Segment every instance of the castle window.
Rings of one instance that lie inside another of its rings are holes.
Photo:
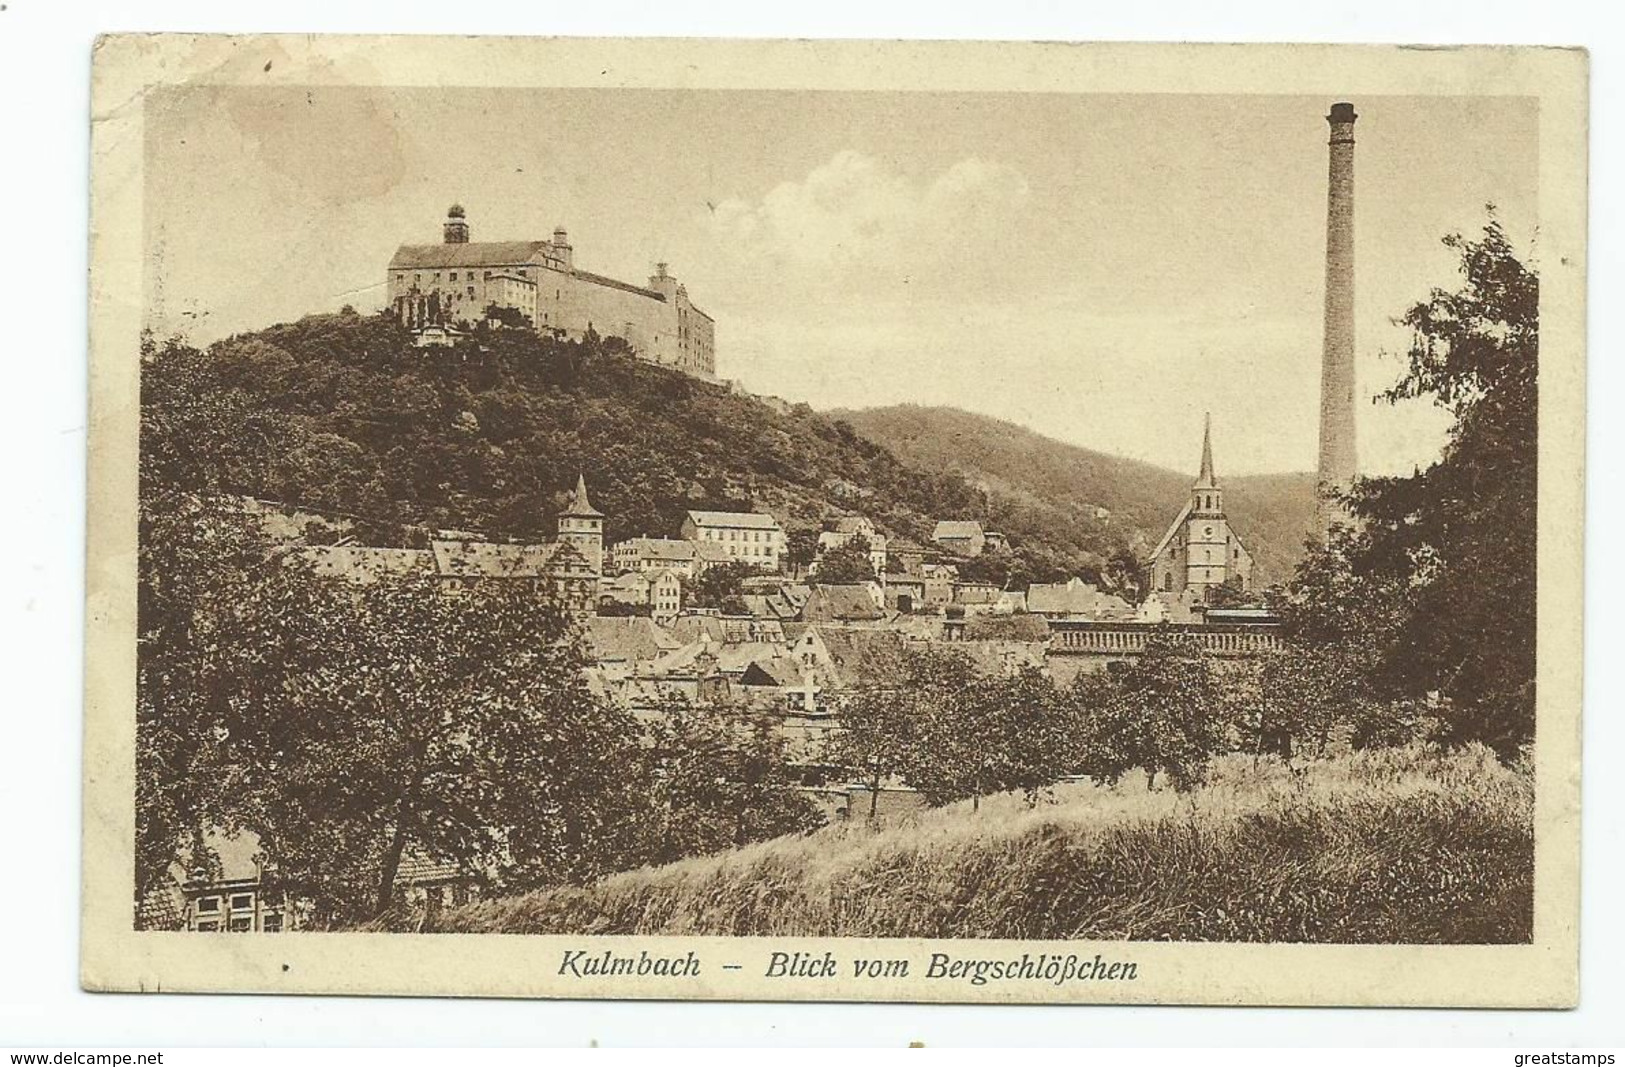
[[[458,272],[451,272],[449,278],[450,281],[455,282],[458,280]]]
[[[1173,576],[1171,571],[1164,574],[1163,589],[1166,593],[1172,591]]]
[[[475,298],[475,287],[471,285],[467,287],[467,294],[470,299]]]

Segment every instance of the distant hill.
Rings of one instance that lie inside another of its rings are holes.
[[[766,401],[636,359],[618,337],[569,342],[517,329],[483,330],[455,349],[414,347],[411,336],[389,316],[348,313],[313,316],[224,339],[202,352],[178,342],[148,346],[143,358],[144,476],[191,492],[210,489],[338,519],[364,544],[413,544],[438,528],[523,540],[551,538],[557,512],[582,471],[610,542],[642,534],[675,536],[688,508],[760,510],[772,513],[803,546],[826,517],[842,513],[864,513],[887,533],[925,542],[939,516],[980,515],[984,496],[959,475],[903,462],[887,449],[809,407]],[[1016,525],[1036,532],[1028,548],[1056,577],[1095,565],[1098,547],[1067,535],[1046,540],[1038,519]]]
[[[940,518],[977,518],[1009,535],[1014,552],[983,557],[967,573],[1015,588],[1074,575],[1122,577],[1160,536],[1185,499],[1189,476],[1061,444],[1013,425],[953,410],[907,407],[824,414],[805,405],[763,400],[636,359],[618,337],[567,342],[521,330],[487,330],[455,349],[419,348],[390,316],[348,313],[314,316],[227,338],[201,353],[177,342],[148,348],[143,365],[143,419],[183,445],[154,457],[144,437],[144,471],[187,490],[212,489],[328,516],[366,544],[416,543],[430,530],[447,528],[515,539],[547,539],[578,471],[584,473],[610,542],[642,534],[674,536],[688,508],[751,509],[772,513],[803,548],[824,519],[842,513],[864,513],[887,534],[926,543]],[[1310,510],[1308,476],[1229,481],[1230,511],[1269,581],[1288,575]]]
[[[989,518],[1013,538],[1054,539],[1055,530],[1078,526],[1097,531],[1101,542],[1124,542],[1140,557],[1153,548],[1186,500],[1192,475],[1059,442],[1012,423],[950,407],[901,406],[828,412],[860,434],[886,447],[910,465],[957,473],[988,494]],[[1303,541],[1313,522],[1315,477],[1310,473],[1223,477],[1226,511],[1255,559],[1261,585],[1287,581],[1301,556]],[[1096,517],[1102,507],[1110,517]]]

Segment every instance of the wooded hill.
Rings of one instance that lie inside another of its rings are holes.
[[[688,508],[757,509],[774,514],[797,542],[832,514],[862,512],[888,532],[926,543],[938,518],[977,518],[1009,535],[1016,552],[990,575],[1013,584],[1127,570],[1159,536],[1185,499],[1188,476],[1063,445],[1006,423],[948,409],[894,408],[830,415],[799,405],[768,402],[635,359],[618,337],[569,342],[511,329],[488,330],[455,349],[414,347],[409,334],[388,315],[316,315],[219,341],[203,353],[174,342],[144,353],[144,403],[191,407],[212,440],[187,455],[145,458],[149,475],[183,488],[231,492],[357,520],[356,535],[375,544],[410,543],[434,529],[458,529],[493,537],[546,539],[578,471],[585,474],[609,542],[636,535],[674,536]],[[1308,475],[1232,480],[1227,504],[1270,581],[1288,576],[1310,508]],[[1110,520],[1094,519],[1095,504],[1111,510]]]
[[[1127,542],[1140,559],[1156,544],[1186,500],[1196,471],[1180,472],[1059,442],[1013,423],[952,408],[902,405],[829,413],[914,466],[958,474],[988,495],[991,523],[1018,541],[1054,529],[1081,527],[1105,542]],[[1226,512],[1255,560],[1258,586],[1288,581],[1298,563],[1314,515],[1314,476],[1310,472],[1230,477],[1221,474]],[[1109,518],[1097,518],[1097,507],[1109,510]]]

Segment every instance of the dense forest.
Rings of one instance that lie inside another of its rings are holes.
[[[774,404],[635,359],[618,337],[565,341],[511,329],[484,330],[456,349],[413,347],[409,334],[388,316],[345,313],[315,316],[222,340],[202,353],[179,342],[149,343],[145,359],[165,364],[158,379],[218,402],[222,437],[206,451],[212,471],[173,471],[166,482],[211,487],[355,521],[359,537],[377,544],[408,544],[428,530],[453,528],[495,537],[546,539],[578,471],[586,475],[594,504],[606,514],[606,538],[675,535],[687,508],[756,509],[774,513],[798,545],[832,513],[862,512],[891,534],[926,542],[937,518],[979,518],[1010,533],[1017,557],[1001,573],[1015,583],[1099,574],[1115,556],[1127,568],[1138,525],[1079,523],[1068,507],[983,490],[947,467],[905,460],[844,422],[800,405]],[[1184,497],[1176,476],[1158,471],[1174,488],[1143,510],[1165,524]]]

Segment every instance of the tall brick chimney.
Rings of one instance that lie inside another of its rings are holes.
[[[1357,116],[1351,103],[1335,103],[1326,117],[1330,127],[1324,319],[1318,459],[1316,533],[1323,541],[1334,523],[1349,521],[1346,511],[1332,496],[1352,484],[1357,468],[1354,408],[1354,126]]]

